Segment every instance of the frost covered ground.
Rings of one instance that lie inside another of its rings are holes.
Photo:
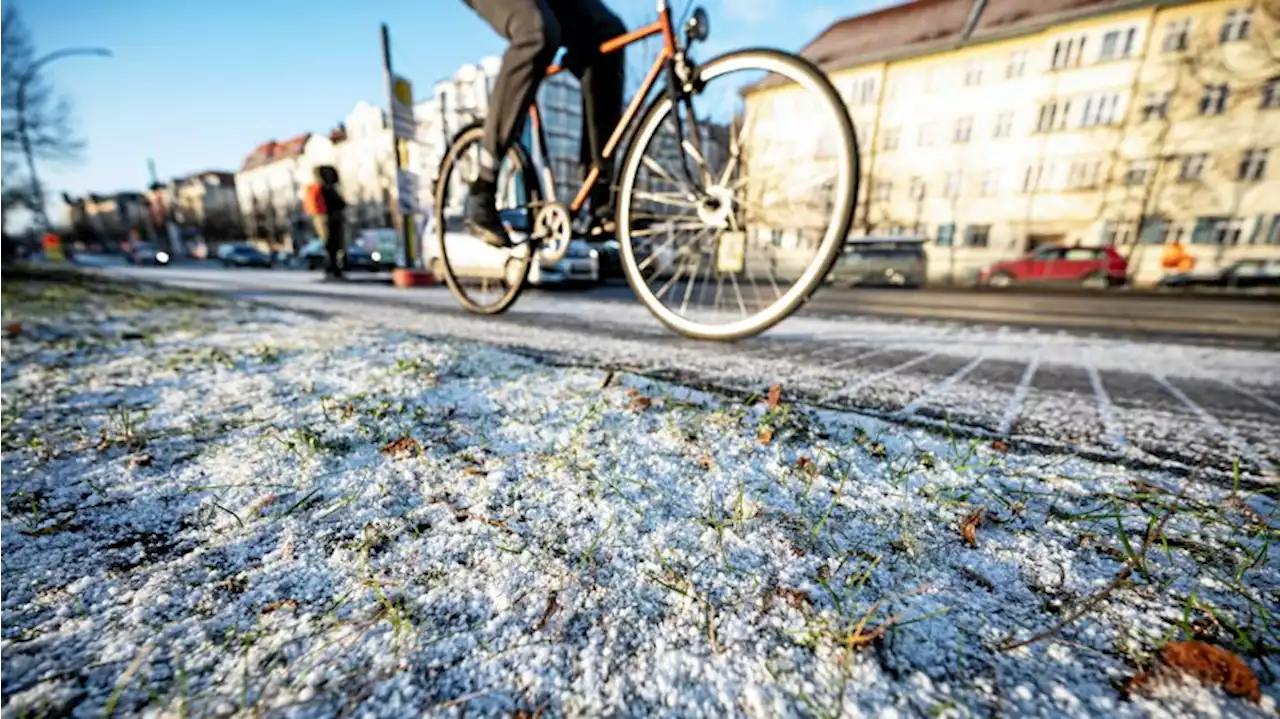
[[[626,372],[558,367],[491,345],[421,336],[180,294],[5,280],[4,321],[22,323],[3,344],[3,714],[332,715],[793,715],[1274,715],[1278,686],[1280,559],[1269,549],[1278,525],[1273,491],[1091,462],[1076,455],[1021,454],[1001,444],[803,405],[790,391],[729,398]],[[1193,639],[1229,649],[1261,682],[1258,702],[1168,672],[1130,692],[1129,680],[1151,664],[1167,641]]]

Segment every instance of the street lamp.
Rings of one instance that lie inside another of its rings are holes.
[[[19,138],[29,174],[36,215],[42,230],[48,228],[49,223],[45,208],[44,196],[37,176],[26,114],[26,92],[28,84],[35,76],[36,70],[52,61],[72,56],[87,56],[110,57],[112,52],[103,48],[68,48],[49,53],[38,59],[29,66],[19,80],[16,96],[16,107]]]

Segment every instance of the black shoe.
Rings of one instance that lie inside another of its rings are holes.
[[[489,245],[500,248],[510,248],[512,243],[496,207],[495,188],[493,183],[481,180],[472,185],[465,209],[464,218],[467,229]]]

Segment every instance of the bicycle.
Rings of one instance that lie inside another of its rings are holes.
[[[678,42],[666,0],[658,0],[656,21],[601,44],[601,53],[615,52],[646,38],[661,34],[662,47],[603,149],[609,162],[629,136],[618,175],[616,217],[623,272],[638,298],[659,321],[676,332],[697,339],[734,340],[762,333],[793,313],[818,288],[837,259],[849,229],[858,189],[860,159],[852,122],[835,88],[822,71],[803,57],[768,49],[739,49],[697,64],[689,50],[709,36],[708,17],[699,6],[683,25],[683,42]],[[466,310],[482,314],[504,313],[523,292],[532,261],[551,265],[564,259],[573,239],[573,228],[601,171],[592,166],[570,203],[559,201],[537,101],[530,108],[529,127],[536,160],[520,141],[509,147],[498,173],[499,206],[512,231],[526,234],[509,249],[493,248],[459,232],[462,197],[477,171],[483,121],[477,121],[458,132],[442,159],[435,189],[436,258],[432,268]],[[712,82],[733,75],[740,78],[728,88],[743,99],[746,109],[697,114],[692,102],[707,96]],[[674,238],[680,232],[693,232],[693,242],[677,249]],[[660,73],[666,72],[666,89],[648,98]],[[678,154],[678,167],[664,167],[649,151],[668,161]],[[709,311],[705,302],[714,268],[715,289]],[[478,297],[492,285],[497,295],[491,302]],[[826,168],[834,177],[816,182],[812,176]],[[812,145],[814,157],[803,163],[801,150]],[[705,282],[691,305],[705,261]],[[800,262],[795,255],[810,248],[813,258]],[[664,218],[662,208],[680,210],[684,214]],[[555,64],[546,71],[549,78],[565,69]],[[747,129],[761,130],[761,137],[744,137]],[[748,311],[748,298],[761,308]],[[759,178],[763,187],[747,186]]]

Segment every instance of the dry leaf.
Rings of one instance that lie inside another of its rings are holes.
[[[817,473],[817,468],[815,463],[807,456],[803,456],[797,459],[796,464],[797,469],[804,471],[812,475]]]
[[[468,466],[463,469],[463,473],[470,475],[480,475],[485,474],[484,470],[478,467],[474,466]]]
[[[995,440],[991,445],[994,450],[1001,453],[1007,453],[1010,448],[1006,442],[1002,440]]]
[[[421,446],[418,440],[406,435],[384,445],[380,450],[384,455],[395,457],[402,457],[408,455],[421,455]]]
[[[699,460],[699,464],[701,468],[708,471],[714,468],[714,461],[710,454],[703,454]]]
[[[558,607],[557,600],[557,592],[553,590],[548,593],[547,601],[544,612],[538,621],[531,627],[530,631],[535,633],[541,631],[546,625],[548,621]]]
[[[279,609],[286,608],[297,611],[298,603],[295,599],[287,599],[272,602],[266,605],[262,610],[262,614],[269,614]]]
[[[981,523],[985,512],[985,508],[978,508],[968,515],[961,524],[960,529],[961,535],[971,547],[977,547],[976,530]]]
[[[134,455],[129,458],[128,464],[129,468],[147,467],[153,463],[154,459],[152,455],[144,452],[144,453]]]
[[[774,428],[766,427],[759,431],[758,439],[761,443],[766,444],[770,443],[774,435]]]
[[[1149,483],[1139,479],[1130,479],[1129,483],[1134,492],[1140,494],[1147,494],[1151,495],[1158,494],[1167,494],[1168,491],[1161,487]]]
[[[1255,702],[1260,701],[1260,685],[1255,674],[1241,658],[1226,650],[1200,641],[1187,641],[1166,643],[1161,651],[1161,659],[1165,665],[1194,677],[1204,683],[1221,685],[1228,694],[1247,698]]]
[[[10,322],[5,325],[5,329],[10,337],[16,337],[20,335],[22,331],[22,324],[19,322],[13,321],[15,322]]]
[[[652,400],[649,398],[641,395],[637,392],[632,397],[632,398],[628,408],[634,411],[643,411],[652,405]]]
[[[780,403],[781,398],[782,386],[779,384],[774,384],[769,387],[767,398],[767,408],[771,410],[777,408]]]

